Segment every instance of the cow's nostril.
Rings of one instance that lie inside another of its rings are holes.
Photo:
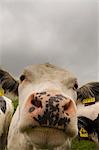
[[[34,105],[34,106],[39,108],[40,106],[42,109],[42,103],[39,99],[35,98],[37,99],[33,98],[35,99],[30,102]]]
[[[63,109],[63,113],[66,112],[64,113],[68,116],[74,116],[76,112],[76,109],[74,104],[72,100],[68,99],[68,101],[63,107],[62,105]]]
[[[68,103],[63,106],[64,111],[68,110],[68,109],[71,105],[71,101],[68,102]]]

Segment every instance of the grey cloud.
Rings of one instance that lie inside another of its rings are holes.
[[[0,48],[1,54],[1,60],[0,64],[7,69],[12,72],[18,75],[22,68],[30,64],[35,63],[40,63],[49,62],[63,67],[67,67],[71,69],[78,77],[81,83],[82,82],[93,80],[97,80],[97,67],[98,63],[97,40],[97,17],[96,2],[93,0],[35,0],[23,1],[13,0],[15,1],[9,0],[4,0],[1,4],[1,30],[2,28],[1,35],[2,33],[1,40]]]

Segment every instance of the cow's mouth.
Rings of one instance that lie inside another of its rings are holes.
[[[41,148],[42,149],[47,149],[53,147],[59,147],[63,145],[64,145],[67,140],[68,137],[73,137],[78,134],[77,133],[78,131],[74,128],[71,129],[70,125],[69,127],[68,125],[66,129],[60,129],[55,127],[41,126],[33,126],[31,125],[27,127],[21,130],[23,131],[20,132],[23,132],[29,142],[30,143],[36,145],[34,146],[38,148],[37,149]]]
[[[56,128],[52,127],[54,128],[46,127],[31,127],[31,130],[29,127],[25,132],[25,134],[27,138],[31,143],[32,145],[32,142],[35,146],[36,147],[39,149],[39,148],[44,149],[54,147],[58,147],[64,145],[65,142],[67,138],[67,136],[64,131],[64,130]]]
[[[27,126],[22,126],[22,129],[20,126],[20,129],[21,133],[35,131],[33,130],[37,131],[35,130],[39,131],[43,130],[44,132],[48,130],[58,130],[65,133],[66,132],[66,128],[63,127],[65,126],[59,126],[61,127],[57,126],[59,127],[55,126],[51,126],[47,125],[49,126],[45,125],[40,126],[38,125],[33,125],[31,124]]]
[[[59,133],[57,132],[64,133],[65,137],[67,136],[70,137],[75,137],[73,136],[77,135],[78,131],[77,128],[78,130],[77,125],[77,123],[75,119],[75,117],[73,121],[72,119],[69,123],[68,122],[64,128],[64,124],[63,124],[59,126],[49,125],[50,124],[46,125],[48,124],[43,124],[43,125],[31,123],[31,121],[29,122],[28,120],[27,123],[23,123],[19,124],[19,129],[21,133],[32,133],[32,135],[34,131],[37,132],[35,131],[39,132],[38,131],[42,132],[43,130],[43,133],[47,134],[48,131],[49,133],[50,134],[49,130],[50,131],[57,131],[55,132]]]

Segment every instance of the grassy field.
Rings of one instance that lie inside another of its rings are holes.
[[[96,150],[96,145],[92,142],[84,140],[79,141],[77,138],[73,140],[72,145],[72,150]]]
[[[80,142],[77,138],[73,140],[72,145],[72,150],[96,150],[96,147],[94,143],[89,141],[84,140],[80,140]],[[16,98],[13,102],[14,107],[15,111],[18,104],[18,102]]]

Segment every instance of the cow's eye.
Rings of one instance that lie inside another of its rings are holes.
[[[20,78],[21,83],[24,79],[25,81],[25,75],[21,75]]]
[[[78,89],[78,85],[79,84],[75,83],[73,89],[76,90]]]

